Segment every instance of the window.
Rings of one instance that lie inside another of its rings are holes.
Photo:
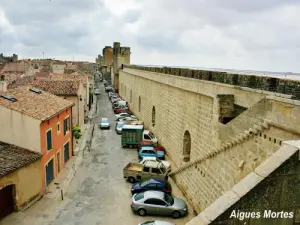
[[[52,131],[50,130],[48,131],[47,131],[46,135],[47,149],[48,151],[52,149]]]
[[[152,154],[156,155],[156,152],[152,150],[148,150],[149,155],[150,154]]]
[[[152,125],[154,128],[155,124],[155,119],[156,111],[155,113],[155,108],[153,105],[152,112]]]
[[[130,92],[130,102],[132,102],[132,89]]]
[[[134,197],[135,201],[136,201],[140,200],[144,198],[144,193],[140,193],[138,194]]]
[[[152,205],[155,204],[156,200],[155,202],[155,199],[148,199],[143,203],[148,204]]]
[[[185,131],[183,141],[183,162],[188,162],[190,161],[191,147],[191,137],[189,131]]]
[[[69,133],[70,129],[70,117],[69,117],[65,119],[64,122],[64,135],[66,135],[68,131]]]
[[[160,170],[157,168],[152,168],[152,173],[160,174]]]
[[[143,171],[146,172],[150,172],[150,168],[148,167],[144,167]]]
[[[141,110],[141,97],[139,95],[139,103],[138,106],[140,112]]]
[[[167,194],[165,194],[164,199],[165,201],[171,205],[173,205],[174,201],[173,197]]]
[[[60,131],[60,122],[58,122],[57,125],[57,133],[61,132]]]
[[[144,134],[144,139],[148,140],[152,140],[151,139],[147,134]]]
[[[148,184],[147,187],[150,188],[156,188],[156,184],[152,183],[150,184]]]

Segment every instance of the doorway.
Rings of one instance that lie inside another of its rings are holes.
[[[9,185],[0,190],[0,219],[5,217],[10,214],[14,212],[14,205],[15,207],[14,200],[14,185]]]

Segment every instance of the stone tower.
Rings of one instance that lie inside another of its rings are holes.
[[[113,66],[112,77],[112,81],[114,85],[116,92],[118,92],[119,86],[119,69],[122,68],[122,65],[130,65],[130,56],[131,52],[130,51],[130,47],[121,47],[120,42],[114,42],[113,47]]]

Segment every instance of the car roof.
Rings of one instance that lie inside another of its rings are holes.
[[[163,199],[164,197],[164,192],[158,191],[145,191],[144,194],[144,198],[148,199],[149,198],[156,198]]]
[[[104,117],[102,118],[100,119],[102,120],[107,120],[109,119]]]
[[[141,150],[154,150],[156,149],[152,146],[143,146],[142,145]]]

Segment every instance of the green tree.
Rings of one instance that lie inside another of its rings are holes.
[[[73,135],[77,141],[79,139],[83,136],[82,135],[81,130],[79,126],[77,125],[73,125],[72,130]]]

